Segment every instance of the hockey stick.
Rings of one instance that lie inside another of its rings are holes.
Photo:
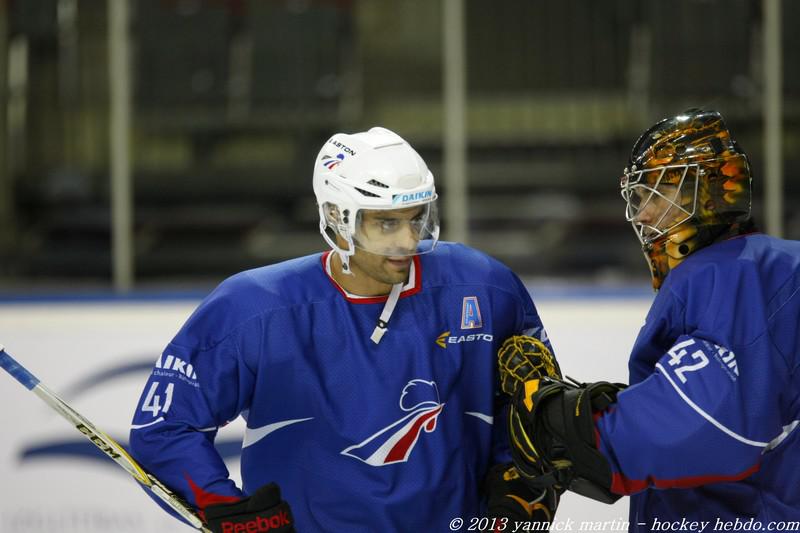
[[[24,386],[66,419],[81,433],[110,458],[129,473],[135,480],[148,489],[195,528],[207,533],[212,533],[206,527],[196,512],[184,501],[155,477],[138,464],[126,451],[123,447],[104,433],[95,428],[91,422],[76,411],[45,386],[32,374],[9,355],[5,350],[4,346],[0,344],[0,366]]]

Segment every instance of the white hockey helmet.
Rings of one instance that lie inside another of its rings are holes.
[[[439,236],[439,221],[436,206],[437,197],[433,176],[420,156],[405,140],[395,133],[382,127],[373,127],[369,131],[352,134],[337,133],[325,142],[316,159],[313,176],[313,186],[319,208],[320,231],[324,239],[341,257],[344,270],[349,272],[349,257],[354,254],[356,247],[373,254],[396,257],[415,255],[433,250]],[[396,218],[381,217],[383,225],[373,232],[362,226],[364,214],[373,211],[394,211],[407,214]],[[402,231],[413,236],[402,245],[393,237]],[[346,244],[346,249],[337,243],[337,234]],[[422,240],[430,240],[430,245],[418,246]],[[415,244],[411,248],[407,245],[411,240]]]

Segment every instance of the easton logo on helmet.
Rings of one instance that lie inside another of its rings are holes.
[[[353,149],[337,140],[331,138],[328,142],[333,145],[340,149],[344,152],[351,155],[355,157],[356,153]]]

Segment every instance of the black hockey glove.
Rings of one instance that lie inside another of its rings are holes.
[[[488,506],[487,517],[496,519],[495,524],[495,530],[500,531],[525,530],[545,530],[550,528],[536,527],[525,528],[520,524],[537,523],[551,524],[559,501],[559,495],[554,488],[533,489],[525,483],[512,463],[494,465],[490,469],[486,478],[485,489],[488,499]]]
[[[619,384],[604,382],[575,385],[552,378],[545,377],[539,380],[530,380],[519,387],[512,402],[509,428],[511,440],[512,456],[518,469],[531,487],[548,487],[565,488],[582,495],[606,503],[612,503],[621,497],[610,491],[612,475],[608,462],[596,447],[594,432],[594,413],[603,411],[616,400],[617,393],[626,386]]]
[[[210,505],[205,510],[206,526],[214,533],[256,532],[285,533],[294,533],[294,520],[287,502],[281,500],[280,490],[276,484],[270,483],[260,488],[249,497],[235,503]]]

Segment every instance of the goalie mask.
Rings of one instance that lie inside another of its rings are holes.
[[[689,254],[723,237],[743,233],[750,227],[751,177],[748,159],[733,139],[721,115],[715,111],[692,109],[680,115],[660,121],[644,133],[633,146],[629,164],[621,179],[621,193],[626,202],[626,220],[632,224],[650,267],[654,289],[658,289],[669,272],[680,264]]]
[[[438,240],[439,224],[433,175],[417,152],[402,138],[388,129],[375,127],[368,131],[354,134],[334,134],[323,146],[316,159],[313,178],[313,186],[319,208],[320,232],[326,241],[341,258],[344,271],[349,272],[349,259],[357,248],[373,254],[392,257],[407,257],[431,251]],[[420,246],[422,240],[431,243]]]

